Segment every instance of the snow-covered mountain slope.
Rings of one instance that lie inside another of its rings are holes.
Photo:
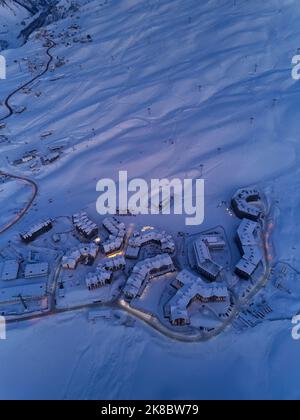
[[[12,4],[8,6],[0,6],[0,51],[9,47],[18,47],[21,43],[17,38],[21,30],[24,29],[24,24],[21,23],[30,16],[28,12],[24,9]]]
[[[26,323],[26,328],[14,328],[10,333],[10,339],[2,343],[0,349],[1,360],[3,364],[0,382],[0,393],[2,398],[73,399],[201,399],[281,399],[292,398],[299,399],[299,372],[298,363],[299,347],[297,343],[290,343],[289,322],[269,323],[245,334],[237,336],[227,334],[207,343],[188,345],[170,341],[137,323],[134,328],[129,328],[112,321],[99,321],[95,324],[87,322],[85,313],[66,315],[43,320],[39,323]]]
[[[0,133],[8,136],[8,142],[1,143],[0,168],[9,172],[16,171],[11,162],[33,148],[44,151],[50,146],[62,142],[68,146],[61,159],[56,163],[33,172],[27,166],[17,169],[38,182],[40,189],[37,205],[27,219],[71,213],[87,205],[95,212],[97,179],[105,177],[116,178],[119,170],[128,170],[130,177],[204,177],[206,181],[206,216],[204,229],[221,223],[229,227],[235,223],[219,203],[227,201],[238,187],[253,184],[266,188],[271,198],[276,200],[281,212],[276,231],[276,247],[278,259],[287,259],[300,269],[298,254],[300,240],[299,219],[300,210],[299,127],[299,84],[291,78],[291,61],[300,46],[299,18],[300,10],[298,0],[234,0],[105,0],[100,1],[82,1],[79,10],[48,27],[57,45],[54,50],[55,60],[63,58],[64,65],[43,76],[27,94],[21,93],[13,99],[14,106],[26,106],[26,111],[7,120],[7,127]],[[186,365],[186,354],[181,345],[174,350],[171,343],[158,344],[156,337],[145,338],[143,333],[131,334],[131,348],[143,347],[142,341],[147,339],[148,350],[136,351],[136,356],[127,363],[125,350],[122,359],[104,352],[111,347],[119,348],[123,336],[104,334],[110,345],[102,341],[101,332],[81,322],[82,328],[88,328],[89,339],[83,338],[77,342],[79,357],[70,360],[69,378],[65,379],[57,366],[57,374],[64,384],[64,397],[78,397],[85,387],[84,397],[127,397],[132,393],[125,386],[115,389],[114,372],[128,373],[132,368],[131,385],[140,374],[145,377],[139,393],[142,397],[202,396],[208,382],[212,397],[214,390],[208,376],[212,370],[215,384],[221,362],[207,355],[205,345],[196,345],[188,348],[187,352],[193,363]],[[258,363],[263,367],[263,393],[268,397],[277,395],[280,378],[268,369],[275,363],[275,374],[294,345],[288,334],[289,323],[281,323],[267,329],[268,341],[247,353],[247,346],[238,347],[242,341],[231,337],[223,342],[221,338],[209,344],[215,356],[222,353],[223,363],[230,354],[232,370],[222,371],[234,385],[239,397],[245,395],[239,389],[247,371]],[[23,82],[31,78],[28,62],[33,61],[41,69],[46,62],[44,41],[33,33],[24,47],[4,51],[8,64],[8,80],[0,82],[1,100]],[[175,372],[171,387],[162,376],[168,377],[171,368],[156,372],[156,378],[144,365],[146,351],[148,367],[159,360],[162,365],[172,359]],[[80,377],[80,361],[86,353],[95,360],[83,365],[91,372],[99,371],[78,390],[75,379]],[[183,217],[154,219],[150,221],[174,232],[185,229]],[[58,355],[62,338],[38,325],[38,340],[52,341]],[[245,339],[246,343],[264,340],[264,329],[258,329]],[[5,353],[13,351],[8,344],[0,348],[7,365],[13,363]],[[253,375],[251,396],[257,396],[259,375]],[[271,343],[277,343],[282,336],[284,351],[270,350]],[[149,382],[161,384],[160,392],[147,392]],[[1,237],[0,242],[5,244],[22,224]],[[284,396],[294,393],[294,384],[287,381]],[[38,346],[31,338],[31,349],[27,352],[29,360]],[[21,339],[14,333],[14,344],[18,349],[18,340],[29,338],[23,331]],[[196,395],[195,386],[201,378],[202,387]],[[183,369],[177,366],[186,366],[189,373],[188,381]],[[52,132],[49,137],[41,139],[41,133]],[[57,388],[46,393],[57,396]],[[101,370],[105,370],[105,380],[101,381]],[[96,352],[88,346],[100,345]],[[4,116],[6,111],[3,106],[0,111]]]
[[[21,95],[13,102],[27,107],[27,112],[8,121],[13,148],[20,147],[27,142],[33,147],[40,143],[40,133],[44,130],[54,130],[54,139],[69,138],[72,146],[70,152],[55,170],[56,177],[65,177],[67,171],[73,174],[67,189],[71,190],[74,181],[83,192],[94,187],[93,178],[105,175],[115,176],[115,163],[129,170],[132,175],[182,176],[186,174],[199,175],[201,164],[205,165],[208,197],[224,199],[236,186],[271,180],[294,168],[297,145],[293,140],[298,127],[296,114],[293,109],[298,87],[290,76],[290,59],[297,51],[297,34],[295,40],[295,28],[299,12],[295,2],[278,3],[274,0],[263,5],[240,1],[235,4],[229,1],[189,1],[189,7],[181,1],[152,1],[147,2],[123,1],[107,3],[90,2],[80,10],[80,18],[67,19],[53,26],[58,42],[55,55],[66,58],[67,64],[54,73],[65,76],[52,83],[53,74],[46,75],[34,91],[42,91],[41,97]],[[27,76],[13,60],[33,56],[38,52],[41,61],[46,60],[41,42],[33,37],[25,47],[8,53],[10,77],[5,84],[1,83],[2,97]],[[80,35],[92,35],[93,43],[75,44],[67,48],[59,42],[58,34],[74,22],[81,23]],[[54,178],[47,168],[37,176],[46,184]],[[81,167],[85,168],[86,180],[73,178]],[[11,157],[11,144],[5,151]],[[288,119],[290,124],[282,124],[283,117]]]
[[[33,32],[38,29],[65,17],[77,10],[77,3],[72,0],[32,0],[28,1],[18,0],[6,0],[2,2],[0,0],[0,28],[4,29],[0,33],[0,49],[13,48],[24,43]]]

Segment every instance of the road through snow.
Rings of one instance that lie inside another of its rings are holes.
[[[46,39],[46,41],[50,43],[50,46],[47,48],[46,53],[49,58],[44,70],[36,76],[13,91],[6,97],[4,101],[4,105],[7,109],[7,114],[3,117],[0,118],[0,122],[6,120],[14,114],[14,110],[12,106],[10,105],[10,101],[14,96],[25,88],[28,87],[34,82],[40,78],[45,74],[47,73],[53,60],[53,55],[52,57],[51,50],[57,45],[54,41],[50,39]]]

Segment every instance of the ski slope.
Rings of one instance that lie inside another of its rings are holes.
[[[7,120],[4,132],[10,141],[1,145],[0,168],[8,172],[12,170],[11,162],[30,149],[44,150],[62,141],[68,145],[60,160],[33,173],[28,167],[17,168],[23,175],[34,179],[40,187],[37,205],[19,225],[0,237],[1,247],[16,234],[23,224],[47,216],[53,217],[73,213],[86,206],[96,218],[96,183],[101,177],[117,179],[119,170],[127,170],[132,178],[204,177],[206,182],[206,218],[201,230],[220,224],[227,226],[231,237],[237,224],[219,203],[228,201],[238,187],[255,184],[265,190],[281,211],[275,234],[277,259],[288,261],[299,270],[300,156],[298,103],[300,86],[291,76],[291,61],[300,46],[299,18],[300,10],[298,0],[251,0],[109,0],[105,1],[83,1],[79,11],[48,27],[57,42],[53,55],[64,58],[65,65],[45,74],[29,94],[20,94],[13,99],[15,106],[26,106],[26,111]],[[51,398],[256,398],[297,397],[299,366],[293,364],[300,346],[290,338],[290,321],[280,321],[258,327],[239,336],[230,331],[208,343],[186,346],[169,342],[139,323],[133,330],[100,320],[95,326],[88,323],[85,313],[44,320],[12,328],[5,343],[0,342],[0,357],[5,367],[0,380],[0,397]],[[23,59],[35,61],[42,67],[47,61],[43,42],[33,34],[25,45],[4,51],[8,64],[8,79],[0,84],[1,102],[12,90],[32,77]],[[175,233],[179,230],[196,231],[200,228],[186,228],[183,217],[149,217],[145,220]],[[60,35],[75,23],[80,26],[76,38],[91,36],[93,42],[65,44]],[[51,130],[51,136],[41,140],[41,134]],[[6,109],[0,107],[0,119]]]

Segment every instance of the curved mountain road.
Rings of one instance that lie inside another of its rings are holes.
[[[38,188],[37,184],[33,181],[27,178],[20,176],[9,174],[5,172],[1,171],[0,172],[0,176],[4,176],[17,180],[21,180],[21,181],[31,185],[33,190],[33,193],[30,199],[26,205],[16,216],[16,217],[7,224],[4,227],[0,228],[0,234],[4,233],[5,232],[18,222],[27,212],[31,206],[36,197],[38,192]]]
[[[36,76],[16,89],[7,96],[4,102],[4,105],[7,109],[7,113],[4,117],[0,118],[0,122],[5,120],[9,118],[14,114],[14,110],[10,104],[11,99],[18,93],[23,89],[29,86],[49,71],[50,66],[54,58],[52,54],[51,55],[51,50],[57,45],[52,39],[46,38],[46,41],[50,44],[47,49],[46,53],[49,58],[44,70]],[[38,191],[38,186],[35,181],[21,176],[10,174],[0,170],[0,176],[6,176],[13,179],[20,180],[27,183],[31,185],[33,189],[33,193],[31,198],[25,207],[17,214],[15,218],[2,228],[0,228],[0,234],[4,233],[20,220],[28,211],[37,195]]]
[[[7,96],[4,102],[4,106],[6,107],[8,112],[7,113],[4,117],[0,118],[0,122],[5,120],[9,118],[14,114],[14,110],[10,104],[11,99],[18,93],[23,89],[29,86],[35,81],[39,79],[41,77],[48,72],[49,69],[54,57],[52,56],[51,51],[57,44],[52,40],[50,39],[46,39],[46,41],[50,43],[50,46],[47,48],[46,53],[49,58],[49,59],[44,70],[36,76],[18,88],[16,89]]]

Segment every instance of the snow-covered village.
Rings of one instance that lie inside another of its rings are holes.
[[[239,190],[232,199],[232,208],[240,222],[236,234],[236,245],[240,251],[241,257],[231,272],[232,253],[224,227],[218,226],[208,231],[190,235],[183,232],[177,232],[176,236],[153,226],[138,226],[137,215],[120,218],[110,216],[97,223],[84,211],[71,215],[37,221],[19,234],[18,241],[12,241],[2,250],[1,299],[0,313],[8,320],[31,319],[42,315],[73,310],[80,307],[121,308],[169,336],[184,341],[202,340],[220,333],[228,324],[229,320],[234,321],[238,304],[264,285],[270,273],[271,246],[270,239],[272,224],[267,206],[258,190],[252,188]]]
[[[295,0],[261,2],[241,0],[0,0],[0,358],[1,364],[0,399],[109,400],[299,399],[300,304],[299,213],[299,119],[297,113],[299,88],[297,67],[300,63],[299,6]]]

